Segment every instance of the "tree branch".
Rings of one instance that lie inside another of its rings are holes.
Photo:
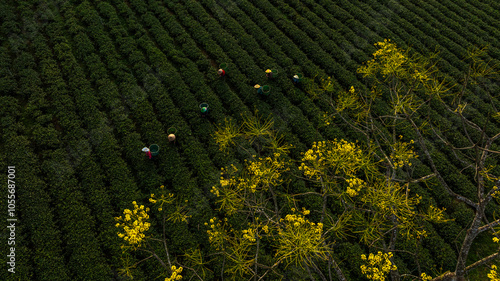
[[[164,246],[167,256],[167,260],[170,267],[172,267],[171,263],[167,246],[166,240],[165,227],[166,221],[165,212],[161,212],[163,213],[163,242]]]
[[[203,281],[203,280],[197,273],[194,269],[184,265],[180,265],[180,266],[189,270],[193,271],[193,272],[199,279]]]
[[[478,229],[479,233],[481,233],[489,229],[493,230],[494,232],[493,227],[494,227],[500,224],[500,219],[499,219],[495,221],[494,221],[479,228]]]
[[[422,177],[418,179],[408,180],[393,179],[393,181],[397,182],[408,183],[417,183],[422,182],[431,178],[437,175],[434,173],[427,175]]]
[[[450,195],[459,200],[467,204],[475,209],[479,208],[478,207],[478,204],[473,202],[473,201],[468,198],[465,197],[457,194],[453,191],[451,189],[444,180],[441,176],[437,169],[428,149],[426,145],[423,137],[420,131],[417,126],[412,119],[408,119],[418,136],[418,141],[420,144],[431,165],[431,168],[436,175],[437,175],[438,179],[440,182]]]
[[[490,261],[500,257],[500,251],[498,252],[493,254],[478,261],[466,267],[466,272],[467,272]]]
[[[327,281],[326,277],[325,277],[321,271],[313,261],[311,259],[311,263],[313,267],[318,273],[321,277],[323,281]]]
[[[170,270],[170,268],[165,264],[161,258],[159,258],[157,254],[152,251],[140,248],[137,249],[148,253],[155,257],[162,265],[165,269]]]

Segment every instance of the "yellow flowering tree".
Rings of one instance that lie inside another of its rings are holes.
[[[304,218],[312,212],[303,208],[299,215],[295,213],[296,208],[292,208],[292,214],[283,213],[283,207],[279,205],[280,196],[290,203],[291,195],[276,189],[286,184],[293,163],[288,158],[288,153],[291,146],[283,142],[276,131],[271,117],[263,118],[246,115],[242,127],[230,122],[218,127],[214,137],[221,150],[229,151],[229,146],[234,146],[249,152],[249,148],[244,146],[245,140],[258,155],[248,153],[249,158],[239,165],[232,164],[222,168],[219,182],[210,189],[220,210],[227,216],[225,221],[214,218],[206,223],[207,231],[211,245],[222,254],[226,272],[240,276],[252,276],[258,279],[272,272],[280,276],[275,270],[281,264],[285,265],[294,264],[307,269],[308,273],[312,279],[311,267],[317,274],[322,275],[316,260],[327,262],[340,272],[339,268],[331,256],[331,245],[324,239],[323,223]],[[227,217],[234,217],[245,213],[251,223],[247,229],[233,229],[227,222]],[[269,245],[275,249],[274,259],[271,264],[261,264],[260,249],[262,243]],[[300,167],[310,172],[310,176],[316,173],[329,173],[326,162],[323,167],[303,165]],[[329,161],[344,162],[343,167],[350,169],[347,161],[335,160],[332,154]],[[346,150],[353,149],[347,142],[337,148]],[[324,82],[323,87],[330,87],[328,82]]]
[[[409,183],[403,184],[393,180],[386,174],[380,172],[381,165],[385,161],[375,161],[371,150],[355,143],[351,143],[344,140],[335,140],[314,143],[310,149],[304,153],[299,168],[308,179],[320,187],[320,192],[315,193],[323,198],[322,218],[329,218],[326,224],[326,230],[333,233],[338,239],[349,235],[357,237],[367,245],[378,245],[394,251],[397,237],[402,236],[408,239],[419,239],[426,236],[426,232],[421,222],[425,221],[442,222],[446,221],[443,214],[443,210],[431,205],[426,211],[418,205],[422,199],[418,194],[409,196]],[[325,212],[329,197],[339,198],[345,207],[343,215],[334,220],[330,219],[329,213]],[[400,155],[397,161],[390,162],[405,165],[416,156],[411,148],[405,148],[397,155]],[[390,275],[399,276],[398,271],[394,270]],[[393,255],[390,255],[391,262],[394,263]],[[396,169],[397,164],[393,164],[391,168]],[[304,194],[294,194],[295,198]],[[386,239],[390,239],[388,244],[384,244]],[[313,194],[312,191],[305,194]],[[383,275],[376,275],[378,278]]]
[[[270,156],[264,157],[248,154],[252,158],[245,161],[239,168],[233,164],[222,168],[219,183],[213,186],[211,191],[215,196],[220,210],[231,216],[241,213],[251,214],[251,220],[255,222],[261,219],[258,225],[250,229],[243,229],[243,236],[235,230],[229,231],[226,223],[214,218],[209,223],[211,229],[207,230],[211,244],[224,255],[225,259],[229,261],[226,271],[243,275],[259,276],[258,268],[265,267],[259,263],[258,247],[264,230],[264,240],[276,249],[275,262],[272,266],[267,265],[267,272],[282,263],[298,265],[307,269],[311,268],[320,276],[324,276],[316,262],[325,262],[334,269],[339,279],[345,280],[342,271],[333,258],[331,245],[337,240],[356,235],[367,244],[379,241],[394,227],[408,237],[425,235],[425,231],[415,221],[431,220],[431,213],[434,221],[444,221],[444,216],[435,213],[441,211],[433,207],[429,213],[419,212],[416,206],[421,198],[417,195],[408,196],[407,185],[390,181],[380,170],[381,161],[376,161],[373,156],[373,149],[343,140],[313,142],[312,147],[303,153],[297,168],[309,182],[319,187],[318,192],[308,192],[304,194],[278,194],[273,190],[285,182],[284,176],[290,169],[291,164],[283,160],[286,155],[271,149]],[[321,210],[316,210],[321,214],[319,222],[314,222],[304,218],[311,212],[305,209],[303,214],[282,214],[278,204],[277,196],[282,195],[295,206],[299,197],[311,194],[321,196],[323,203]],[[400,142],[400,146],[388,158],[394,170],[410,164],[417,154],[413,151],[412,142]],[[340,198],[345,208],[344,213],[335,219],[325,210],[330,197]],[[272,132],[272,126],[263,130],[254,130],[254,132]],[[391,237],[389,248],[394,248],[395,237]],[[255,251],[255,256],[250,256],[250,251]],[[240,135],[248,135],[242,130]],[[226,144],[220,143],[221,148]]]
[[[355,205],[356,200],[367,203],[370,207],[364,216],[357,214],[355,218],[369,222],[362,236],[374,241],[381,231],[391,229],[389,243],[384,249],[389,252],[393,251],[396,239],[401,234],[407,237],[425,237],[425,230],[418,226],[418,220],[444,221],[444,209],[433,206],[427,206],[419,211],[418,196],[410,196],[411,185],[434,178],[444,188],[449,196],[474,210],[474,215],[458,253],[458,258],[455,271],[437,276],[434,280],[465,280],[466,273],[499,257],[498,252],[470,264],[466,264],[473,241],[484,231],[495,232],[494,227],[500,225],[500,220],[485,215],[484,209],[495,199],[500,180],[493,156],[500,153],[495,143],[500,137],[500,133],[486,129],[488,122],[478,122],[473,112],[477,110],[467,97],[471,91],[483,86],[485,81],[498,80],[498,67],[489,60],[484,59],[487,49],[474,47],[469,49],[465,58],[470,65],[460,83],[442,74],[437,66],[438,53],[423,56],[409,49],[403,50],[387,38],[382,42],[375,43],[376,50],[373,54],[373,58],[358,68],[358,72],[370,82],[370,88],[352,87],[335,95],[324,94],[321,98],[331,106],[331,115],[364,137],[359,139],[372,153],[373,159],[382,164],[385,170],[385,180],[376,180],[357,176],[364,181],[365,186],[351,179],[347,184],[346,193]],[[473,182],[477,183],[476,198],[457,193],[440,169],[432,147],[429,143],[430,137],[448,149],[458,165],[464,169],[473,169]],[[436,119],[429,119],[427,110],[433,106],[441,108],[463,137],[452,137],[443,129],[442,122]],[[420,178],[412,178],[413,163],[417,156],[428,164],[432,172]],[[492,121],[500,115],[494,108],[490,114]],[[312,168],[308,173],[319,175],[319,169]],[[393,224],[382,224],[383,218],[392,220]],[[484,88],[487,98],[493,98],[491,92]],[[380,99],[389,106],[382,108]],[[391,278],[398,278],[391,271]],[[367,192],[363,197],[363,190]]]
[[[165,222],[170,221],[174,223],[186,222],[190,216],[184,204],[187,200],[181,203],[179,199],[173,194],[166,191],[165,187],[161,185],[159,194],[151,194],[148,202],[152,203],[155,209],[161,212],[163,219],[163,234],[161,238],[156,238],[152,235],[145,235],[151,226],[149,214],[151,209],[134,201],[132,202],[134,209],[124,209],[123,216],[115,217],[117,222],[115,226],[123,230],[123,232],[117,232],[118,237],[123,238],[126,243],[121,246],[124,257],[123,262],[124,268],[119,271],[124,275],[133,278],[132,269],[137,267],[141,263],[153,257],[162,265],[166,272],[171,277],[166,277],[165,281],[181,280],[183,267],[192,270],[196,276],[199,276],[194,269],[184,266],[177,267],[175,266],[168,249],[165,234]],[[134,264],[130,264],[131,252],[139,252],[146,253],[148,256],[139,261]],[[165,253],[159,253],[151,243],[161,243]],[[161,256],[166,255],[166,263]]]

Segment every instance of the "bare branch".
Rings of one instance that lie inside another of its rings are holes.
[[[500,224],[500,219],[497,219],[499,220],[494,221],[479,228],[478,227],[478,232],[481,233],[489,229],[490,229],[494,231],[493,228],[494,227]]]
[[[169,254],[167,246],[166,239],[165,229],[166,221],[165,212],[163,212],[163,240],[164,246],[167,256],[167,260],[170,267],[172,266],[171,263]]]
[[[418,136],[418,141],[420,144],[431,165],[431,169],[433,170],[434,174],[436,174],[438,179],[440,182],[450,195],[476,209],[478,208],[478,204],[467,198],[461,195],[456,194],[447,184],[441,176],[435,165],[433,158],[432,158],[426,145],[423,137],[420,131],[417,126],[412,119],[408,119],[409,123],[410,122]]]
[[[140,248],[137,249],[148,253],[155,257],[162,265],[166,270],[170,269],[163,261],[161,258],[159,258],[157,254],[149,250],[144,249]]]
[[[323,194],[316,192],[307,192],[303,193],[295,194],[291,195],[293,197],[297,196],[310,195],[317,195],[321,197],[323,196]]]
[[[500,257],[500,249],[499,252],[493,254],[478,261],[466,267],[466,272],[470,271],[471,270],[488,262]]]
[[[267,266],[262,264],[258,264],[260,268],[261,267],[266,268],[267,270],[258,280],[258,281],[262,280],[267,273],[271,270],[277,275],[279,275],[281,279],[282,278],[284,277],[283,275],[275,271],[275,267],[280,264],[280,261],[278,261],[270,267]]]
[[[493,153],[496,154],[500,154],[500,151],[495,151],[481,147],[478,146],[477,148],[485,152]]]
[[[197,273],[194,269],[184,265],[180,264],[180,266],[187,269],[192,271],[199,279],[203,281],[203,280]]]
[[[408,180],[393,179],[393,181],[397,182],[408,183],[416,183],[425,181],[437,175],[434,173],[427,175],[418,179]]]
[[[491,138],[491,140],[492,142],[496,140],[496,139],[500,137],[500,133],[497,134]]]

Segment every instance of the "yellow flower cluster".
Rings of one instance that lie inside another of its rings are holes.
[[[219,181],[221,188],[225,188],[227,187],[229,188],[236,184],[237,182],[235,175],[238,170],[236,166],[232,164],[227,168],[222,167],[221,170],[221,176]],[[220,196],[220,189],[215,186],[213,186],[210,191],[212,193],[218,197]]]
[[[500,120],[500,112],[497,112],[493,114],[492,117],[498,120],[499,118]]]
[[[158,211],[162,211],[163,210],[163,206],[165,203],[170,204],[174,202],[175,198],[174,199],[174,194],[168,193],[169,194],[164,194],[164,185],[160,185],[161,191],[162,194],[158,198],[155,194],[151,194],[149,201],[154,204],[159,203]]]
[[[219,146],[219,150],[224,151],[230,147],[235,144],[234,139],[242,135],[241,130],[241,126],[238,126],[232,119],[225,118],[224,123],[226,124],[217,126],[217,130],[215,132],[213,136],[216,142]]]
[[[373,75],[374,73],[379,72],[385,77],[389,75],[395,75],[397,76],[401,74],[403,66],[408,60],[406,54],[393,43],[388,39],[384,39],[384,42],[378,42],[374,44],[379,49],[373,54],[374,58],[368,61],[367,65],[359,68],[358,72],[363,73],[365,77],[369,75]]]
[[[310,257],[315,256],[326,259],[326,253],[328,250],[323,244],[324,239],[322,238],[323,230],[323,223],[313,223],[303,217],[302,215],[288,214],[285,218],[279,219],[282,226],[278,228],[278,246],[276,255],[281,259],[288,261],[289,263],[294,262],[297,264],[304,262],[309,263]]]
[[[361,104],[353,86],[352,85],[350,89],[348,92],[342,91],[338,94],[338,97],[336,103],[336,109],[339,113],[347,109],[353,110],[357,109],[361,107]]]
[[[259,158],[255,161],[253,161],[246,165],[246,171],[249,176],[247,180],[239,182],[245,183],[249,190],[253,193],[260,187],[267,190],[267,186],[277,185],[283,182],[281,178],[281,174],[289,170],[289,167],[286,167],[285,161],[282,159],[280,159],[280,153],[274,153],[272,157]]]
[[[430,205],[427,213],[425,216],[426,220],[429,221],[437,223],[440,223],[450,221],[448,218],[448,220],[444,218],[444,214],[443,214],[446,209],[447,208],[444,208],[440,209],[431,205]]]
[[[321,78],[320,81],[320,89],[327,92],[332,92],[334,89],[334,83],[331,78],[332,77],[327,77],[327,79]]]
[[[321,119],[324,126],[329,126],[335,117],[336,116],[331,115],[327,112],[326,112],[322,114]]]
[[[425,274],[427,273],[422,273],[421,276],[421,280],[424,281],[428,281],[432,280],[432,277],[427,275]]]
[[[350,179],[346,179],[346,181],[348,184],[347,191],[346,191],[349,196],[353,197],[359,194],[359,192],[361,189],[365,184],[366,183],[362,180],[358,178],[352,178]]]
[[[181,280],[182,278],[183,277],[179,274],[181,273],[183,269],[182,267],[176,268],[176,266],[175,265],[171,267],[172,273],[171,277],[169,277],[165,278],[165,281],[168,281]]]
[[[149,219],[149,215],[147,213],[149,210],[149,208],[144,208],[143,204],[140,206],[133,200],[134,210],[125,209],[123,213],[125,218],[119,217],[114,217],[117,222],[116,227],[123,227],[124,233],[118,232],[118,236],[133,245],[139,245],[144,238],[145,237],[144,232],[148,230],[151,224],[146,221]]]
[[[210,225],[209,223],[205,223],[206,226],[210,226],[210,229],[206,231],[209,237],[209,242],[216,247],[217,251],[221,249],[225,239],[227,238],[227,230],[226,232],[225,226],[221,220],[215,217],[211,219],[210,220]],[[225,221],[227,221],[227,218],[225,218]]]
[[[468,104],[466,103],[462,104],[458,104],[456,110],[455,108],[454,112],[458,112],[458,113],[462,114],[464,110]]]
[[[303,215],[306,215],[310,214],[310,210],[308,210],[303,207],[302,206],[302,211]]]
[[[177,205],[168,211],[167,220],[169,221],[173,221],[174,223],[179,222],[187,222],[189,217],[188,213],[185,209],[188,207],[186,205],[182,205],[176,200],[179,198],[174,197],[174,194],[166,192],[163,185],[160,186],[160,196],[154,195],[156,194],[151,194],[149,201],[154,204],[158,204],[158,211],[163,211],[165,204],[169,205],[177,201]],[[184,200],[184,204],[188,202],[188,200]]]
[[[228,215],[235,213],[243,207],[244,197],[242,190],[244,184],[243,183],[244,179],[238,176],[238,168],[232,164],[226,168],[221,168],[221,175],[218,186],[212,186],[210,192],[220,198],[215,201],[221,205],[219,209],[220,210],[224,209]]]
[[[487,276],[488,277],[490,281],[500,281],[500,276],[498,272],[497,271],[497,266],[492,264],[490,272]]]
[[[243,238],[249,240],[250,242],[254,242],[256,241],[255,236],[256,238],[256,234],[253,228],[249,228],[242,231],[243,234]]]
[[[407,185],[403,186],[396,182],[385,179],[381,181],[370,182],[371,188],[366,189],[361,199],[365,204],[369,204],[377,213],[386,218],[392,215],[396,216],[398,220],[398,225],[399,233],[408,238],[419,237],[425,237],[427,234],[422,225],[416,223],[417,216],[422,217],[427,220],[437,222],[441,222],[445,221],[442,213],[443,210],[433,207],[428,209],[427,214],[418,211],[417,206],[423,198],[417,194],[413,196],[406,195]],[[381,231],[383,230],[377,228],[382,225],[376,225],[376,228]]]
[[[393,146],[393,152],[392,152],[390,157],[395,169],[401,168],[405,165],[411,166],[412,164],[410,160],[418,157],[418,156],[413,149],[412,144],[415,142],[411,139],[409,143],[405,142],[396,142]],[[400,136],[401,140],[402,136]]]
[[[384,281],[386,274],[393,270],[397,270],[397,267],[389,260],[393,256],[391,252],[387,253],[383,253],[379,251],[376,256],[370,253],[368,257],[365,254],[361,255],[361,259],[364,261],[367,261],[367,265],[361,265],[362,274],[366,274],[367,278],[371,280]]]
[[[262,227],[262,231],[263,229],[266,234],[269,233],[269,229],[267,225],[266,225]]]
[[[499,195],[500,197],[500,190],[497,189],[500,189],[496,186],[494,186],[493,189],[496,190],[492,193],[492,197],[497,198]]]
[[[275,153],[269,157],[261,157],[257,158],[253,161],[245,161],[245,167],[240,172],[236,166],[232,165],[226,168],[221,168],[221,174],[219,184],[211,188],[211,193],[220,198],[216,201],[221,205],[220,209],[223,209],[230,215],[236,212],[242,208],[246,197],[250,193],[254,193],[260,190],[266,190],[271,186],[278,185],[283,183],[282,174],[290,169],[284,159],[280,158],[280,153]]]
[[[330,171],[334,172],[336,174],[342,173],[347,176],[353,176],[362,167],[365,162],[365,158],[362,152],[354,143],[350,143],[344,140],[337,141],[336,139],[333,141],[326,141],[314,142],[311,149],[310,149],[303,154],[302,162],[299,168],[308,178],[319,180]]]

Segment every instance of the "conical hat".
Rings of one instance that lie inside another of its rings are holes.
[[[269,73],[273,72],[269,69],[268,69],[264,72]]]
[[[201,109],[201,113],[202,111],[203,113],[207,111],[207,107],[202,107]]]
[[[144,152],[148,152],[149,150],[149,148],[147,147],[145,147],[141,150]]]
[[[261,87],[259,84],[257,84],[253,87],[257,89]]]
[[[298,75],[294,75],[293,78],[299,79],[299,76]]]

